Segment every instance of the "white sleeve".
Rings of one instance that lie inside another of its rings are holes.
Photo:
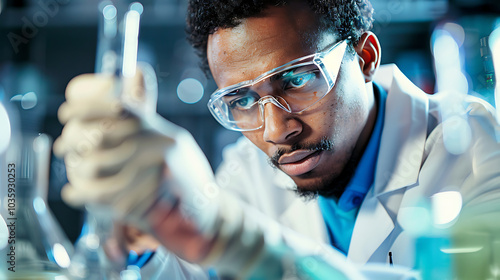
[[[152,258],[145,266],[141,268],[141,275],[142,279],[155,280],[169,279],[184,280],[205,280],[209,279],[209,275],[207,271],[197,264],[193,264],[183,260],[178,257],[164,248],[163,247],[159,247]]]

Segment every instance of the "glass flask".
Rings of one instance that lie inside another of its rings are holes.
[[[21,136],[14,133],[7,150],[1,155],[1,202],[0,213],[8,228],[7,237],[7,243],[1,248],[0,279],[48,279],[61,280],[68,279],[67,269],[70,264],[70,256],[73,250],[72,245],[67,238],[47,205],[48,183],[48,176],[49,172],[51,140],[47,135],[23,133]]]
[[[71,264],[69,271],[72,279],[109,280],[121,279],[126,280],[137,280],[141,279],[139,270],[132,266],[127,266],[127,254],[118,237],[113,231],[113,218],[106,209],[86,207],[86,217],[82,232],[75,245],[75,252],[71,259]],[[98,41],[95,68],[95,72],[114,75],[117,79],[114,91],[119,96],[121,88],[121,80],[124,75],[135,75],[138,41],[139,23],[143,8],[140,3],[126,0],[105,0],[98,3],[99,15]]]
[[[124,262],[116,260],[112,261],[112,257],[107,254],[111,254],[110,250],[106,252],[105,248],[111,246],[108,244],[116,244],[111,234],[112,230],[110,225],[114,222],[106,215],[95,213],[96,212],[87,210],[85,221],[82,232],[75,245],[75,252],[71,258],[71,264],[69,268],[69,272],[73,280],[109,280],[120,279],[119,271],[121,267],[125,267]],[[114,255],[120,255],[119,253]]]
[[[141,280],[140,268],[132,265],[127,265],[128,253],[123,245],[123,240],[119,240],[121,235],[115,233],[114,222],[112,218],[102,209],[88,208],[84,225],[80,236],[75,245],[75,252],[71,258],[71,264],[69,268],[70,279],[77,280]]]

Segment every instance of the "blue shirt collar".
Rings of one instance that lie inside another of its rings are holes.
[[[355,173],[337,203],[336,198],[322,197],[320,196],[318,200],[321,212],[324,219],[331,244],[345,254],[347,254],[349,247],[356,218],[359,208],[363,200],[373,183],[380,141],[384,118],[385,109],[386,93],[384,90],[374,83],[374,93],[377,97],[378,107],[377,118],[373,130],[366,148],[356,168]]]

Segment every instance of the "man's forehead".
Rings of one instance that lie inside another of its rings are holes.
[[[261,44],[264,46],[268,43],[274,44],[279,43],[274,39],[278,38],[287,42],[304,41],[306,34],[315,32],[316,20],[312,11],[307,10],[299,11],[293,11],[287,6],[271,7],[266,9],[258,16],[242,19],[240,24],[231,28],[221,28],[217,30],[213,34],[209,36],[209,44],[214,43],[219,44],[224,43],[228,44],[227,47],[238,49],[248,45],[250,43]],[[221,40],[223,37],[224,41]]]
[[[326,32],[319,32],[319,21],[315,14],[307,7],[300,8],[289,6],[273,7],[264,10],[261,15],[242,20],[241,24],[232,28],[219,29],[209,36],[207,51],[210,69],[216,76],[219,64],[231,64],[235,65],[243,61],[253,61],[257,58],[271,55],[274,60],[283,58],[282,63],[324,49],[335,41],[335,36]]]

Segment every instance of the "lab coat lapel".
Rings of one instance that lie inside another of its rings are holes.
[[[357,263],[363,264],[367,262],[375,251],[391,232],[394,227],[394,223],[384,207],[377,197],[374,196],[373,192],[370,192],[365,199],[361,207],[357,217],[348,253],[348,258]]]
[[[423,92],[404,76],[396,66],[392,66],[392,80],[388,92],[383,132],[382,133],[374,185],[375,194],[379,195],[388,192],[413,184],[417,181],[423,154],[427,134],[428,114],[428,99],[425,93]],[[382,75],[388,75],[383,72]]]
[[[427,128],[427,120],[428,102],[425,94],[408,80],[397,67],[389,65],[381,68],[374,80],[388,91],[384,124],[374,180],[374,185],[366,196],[358,214],[354,229],[348,254],[348,258],[359,263],[366,263],[387,238],[394,229],[397,210],[404,195],[389,197],[394,193],[401,193],[401,189],[414,184],[417,180],[424,150]]]

